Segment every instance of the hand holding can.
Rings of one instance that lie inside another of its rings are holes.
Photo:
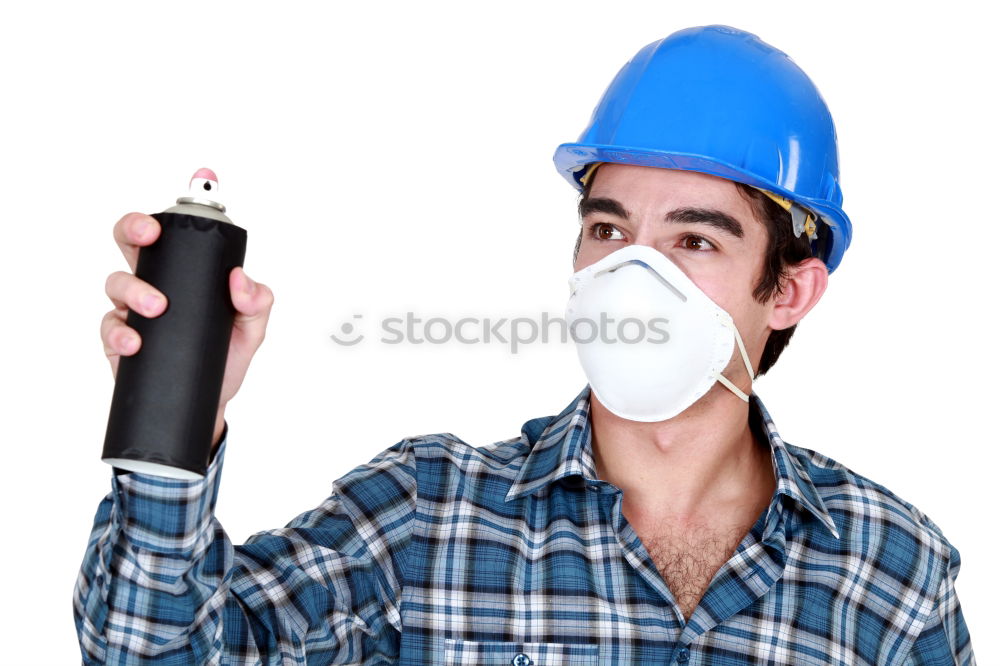
[[[102,320],[101,335],[116,381],[103,458],[120,469],[180,478],[197,478],[203,475],[214,446],[220,442],[225,406],[241,385],[251,358],[262,341],[274,296],[266,285],[255,283],[241,270],[246,234],[225,217],[223,207],[215,201],[216,178],[209,170],[201,170],[193,177],[189,195],[178,200],[178,205],[154,217],[132,212],[117,222],[113,235],[135,275],[120,270],[108,276],[106,291],[115,306]]]

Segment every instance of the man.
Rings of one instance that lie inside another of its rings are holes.
[[[614,79],[579,142],[559,146],[555,165],[584,194],[569,317],[589,384],[559,415],[525,422],[519,437],[476,449],[447,433],[404,439],[337,481],[328,500],[281,529],[264,532],[235,548],[212,515],[226,443],[225,404],[234,395],[264,331],[272,296],[236,268],[229,280],[238,314],[218,419],[214,460],[205,481],[177,481],[139,474],[118,474],[99,510],[73,601],[83,654],[88,663],[162,663],[645,664],[973,664],[971,644],[954,589],[960,555],[928,518],[884,488],[821,455],[783,442],[753,387],[753,378],[773,365],[796,325],[818,301],[850,241],[850,222],[841,209],[834,127],[818,90],[787,57],[745,32],[713,26],[682,31],[642,49]],[[151,286],[124,272],[109,278],[108,293],[116,305],[101,330],[112,366],[142,343],[123,322],[127,306],[154,317],[165,303]],[[155,220],[134,213],[119,220],[114,232],[133,268],[137,248],[156,239]],[[665,335],[624,342],[626,321]],[[618,336],[586,336],[582,330],[599,322]]]

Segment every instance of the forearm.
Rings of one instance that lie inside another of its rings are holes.
[[[85,663],[140,663],[167,658],[176,662],[205,663],[222,652],[222,607],[226,600],[233,563],[233,547],[213,514],[223,454],[221,449],[203,481],[185,482],[139,474],[115,475],[111,492],[100,505],[74,592],[74,614]]]
[[[270,664],[292,659],[299,663],[393,663],[397,660],[401,628],[399,613],[403,571],[416,513],[416,462],[409,440],[403,440],[337,481],[333,492],[319,507],[300,515],[284,528],[255,533],[243,546],[234,547],[212,515],[226,446],[224,437],[204,481],[186,482],[135,474],[117,475],[112,493],[101,503],[74,594],[74,609],[82,651],[87,664],[185,663]]]

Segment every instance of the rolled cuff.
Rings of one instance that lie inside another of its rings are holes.
[[[119,528],[128,541],[135,547],[157,553],[187,558],[196,557],[210,542],[214,515],[228,435],[228,424],[225,425],[220,443],[203,479],[195,480],[180,480],[140,473],[117,470],[112,479],[113,511],[120,521]]]

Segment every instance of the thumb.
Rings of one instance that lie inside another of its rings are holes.
[[[243,271],[242,267],[236,267],[231,271],[229,280],[232,302],[237,312],[234,321],[234,326],[250,332],[260,327],[261,338],[273,301],[273,295],[270,289],[264,284],[255,282]]]

